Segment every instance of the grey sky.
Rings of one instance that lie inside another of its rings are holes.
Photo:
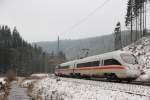
[[[127,0],[111,0],[100,10],[99,10],[94,14],[88,18],[89,19],[77,27],[71,30],[67,31],[67,33],[61,33],[63,32],[71,26],[73,25],[85,17],[92,11],[104,2],[106,0],[0,0],[0,22],[1,26],[3,24],[8,25],[13,28],[15,26],[16,26],[20,33],[22,37],[26,40],[30,42],[37,41],[51,41],[56,40],[58,35],[60,35],[62,40],[63,39],[73,39],[89,37],[98,36],[112,33],[114,29],[116,23],[119,21],[123,24],[121,25],[124,26],[124,19],[126,12],[126,6]]]

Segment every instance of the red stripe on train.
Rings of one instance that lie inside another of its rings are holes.
[[[122,70],[120,69],[125,69],[124,66],[98,66],[96,67],[89,67],[77,68],[73,69],[76,70],[105,70],[116,69],[120,70],[118,69]],[[69,70],[74,70],[72,69],[57,69],[60,70],[66,70],[64,71]]]
[[[78,68],[74,70],[104,70],[117,69],[126,69],[123,67],[111,67],[113,66],[108,67],[104,66],[106,67],[93,67],[89,68],[91,67],[85,68]]]

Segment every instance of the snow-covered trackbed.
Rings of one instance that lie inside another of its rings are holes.
[[[140,85],[138,84],[137,86],[135,81],[135,85],[134,83],[129,84],[125,83],[127,84],[123,83],[108,82],[102,81],[97,81],[89,80],[77,79],[71,78],[57,77],[57,81],[62,80],[60,81],[65,81],[75,83],[84,84],[93,86],[97,86],[103,89],[108,90],[117,91],[126,93],[131,94],[142,96],[145,96],[150,98],[150,86],[146,86]],[[54,77],[49,77],[52,78]]]
[[[56,77],[54,75],[50,75],[50,76],[39,80],[35,82],[33,82],[34,88],[33,86],[32,97],[36,98],[37,97],[43,98],[41,99],[45,100],[150,100],[150,86],[145,86],[132,84],[120,83],[111,82],[97,81],[92,80],[76,79],[72,78]]]

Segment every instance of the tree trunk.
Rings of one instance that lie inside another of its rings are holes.
[[[134,40],[138,40],[138,28],[137,23],[138,25],[137,20],[137,15],[136,18],[136,39]]]
[[[143,24],[142,22],[143,26],[143,30],[141,31],[143,31],[143,35],[145,35],[144,28],[145,30],[145,13],[144,8],[145,10],[145,4],[143,2],[142,6],[143,4],[142,9],[143,19],[142,17],[143,21]]]
[[[140,8],[140,36],[141,38],[143,34],[142,33],[142,8]]]
[[[147,16],[146,12],[147,14],[147,9],[146,11],[147,7],[146,6],[147,6],[145,2],[145,32],[147,33],[147,28],[146,24],[148,23],[146,23],[147,19],[146,21]]]

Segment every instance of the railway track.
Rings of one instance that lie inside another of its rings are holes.
[[[150,98],[150,83],[145,83],[137,81],[135,81],[131,83],[123,82],[124,83],[110,82],[106,81],[103,79],[104,80],[100,79],[102,80],[98,79],[97,80],[91,79],[92,80],[83,79],[78,79],[70,78],[58,77],[56,78],[55,76],[56,80],[59,81],[61,81],[70,82],[78,84],[82,84],[94,86],[97,86],[103,89],[108,90],[117,91],[126,93],[131,94],[142,96],[144,96]],[[54,77],[50,77],[50,78],[54,78]]]
[[[109,81],[105,78],[87,78],[89,79],[85,78],[73,78],[74,79],[88,80],[94,81],[98,81],[105,82],[114,83],[127,84],[139,85],[146,86],[150,86],[150,82],[134,81],[130,82],[124,81],[120,82],[114,81]],[[67,78],[69,78],[68,76]],[[54,76],[53,75],[53,77],[54,77]],[[72,79],[72,78],[71,78],[71,79]]]
[[[116,83],[127,84],[139,85],[146,86],[150,86],[150,82],[146,82],[138,81],[134,81],[130,82],[124,81],[121,82],[111,81],[112,83]],[[88,80],[97,81],[110,82],[105,79],[92,78],[94,79],[90,79]],[[85,80],[86,80],[86,79],[85,78]]]

